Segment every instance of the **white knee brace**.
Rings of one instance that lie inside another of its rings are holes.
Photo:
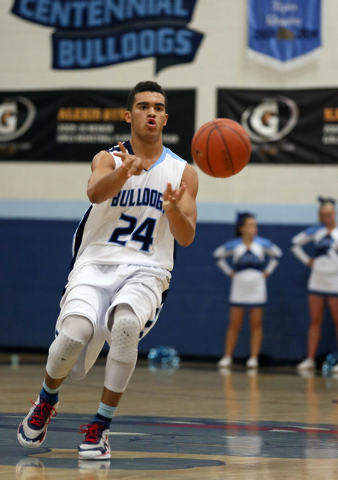
[[[84,345],[81,341],[71,338],[62,329],[58,336],[50,346],[46,369],[49,376],[55,379],[64,378],[75,364],[80,353]]]
[[[138,345],[140,330],[140,323],[135,314],[133,316],[125,317],[126,316],[121,317],[117,316],[114,320],[113,327],[111,333],[111,344],[109,354],[113,360],[123,363],[130,364],[135,362],[137,358]]]
[[[115,310],[113,320],[113,326],[111,332],[111,344],[109,353],[107,359],[104,387],[114,392],[124,392],[133,373],[137,359],[139,336],[141,328],[139,320],[132,309],[127,305],[120,305]]]
[[[49,352],[46,369],[48,374],[55,379],[65,378],[68,374],[75,364],[84,346],[90,339],[93,333],[93,328],[91,322],[83,317],[67,317],[63,323],[61,331],[50,347]]]

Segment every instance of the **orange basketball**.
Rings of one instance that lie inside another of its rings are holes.
[[[251,144],[250,139],[245,129],[238,123],[232,120],[219,118],[204,124],[197,130],[193,138],[191,147],[192,157],[199,168],[205,173],[211,176],[216,177],[223,178],[232,176],[240,172],[247,164],[250,158],[251,152]]]

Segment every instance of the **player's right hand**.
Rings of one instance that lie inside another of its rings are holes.
[[[126,169],[128,173],[127,175],[129,179],[133,175],[139,176],[144,169],[148,169],[150,166],[150,159],[144,160],[134,155],[129,154],[124,146],[121,142],[117,142],[122,152],[114,152],[114,156],[119,156],[122,160],[122,168]]]

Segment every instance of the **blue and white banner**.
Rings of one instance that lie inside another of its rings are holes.
[[[248,0],[248,56],[253,60],[282,71],[286,71],[301,66],[317,57],[321,47],[321,0]]]
[[[156,59],[156,73],[169,66],[186,63],[193,61],[204,35],[200,32],[188,28],[196,5],[196,0],[40,0],[14,0],[11,12],[15,15],[30,22],[55,29],[52,35],[53,68],[63,70],[96,68],[153,57]]]

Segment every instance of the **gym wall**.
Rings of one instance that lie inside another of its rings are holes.
[[[337,197],[338,171],[336,165],[249,165],[238,175],[229,179],[213,179],[199,172],[200,188],[198,199],[199,219],[195,243],[187,249],[179,248],[171,290],[157,326],[140,344],[141,353],[158,344],[171,344],[182,354],[197,356],[221,356],[223,347],[223,338],[228,316],[227,301],[229,282],[215,266],[212,259],[212,250],[232,236],[236,210],[247,209],[256,213],[261,235],[271,239],[283,249],[284,255],[280,266],[269,281],[269,304],[266,310],[265,336],[262,353],[277,360],[297,361],[305,355],[308,318],[306,300],[306,281],[308,272],[289,252],[290,238],[304,227],[317,221],[317,195]],[[334,87],[338,71],[338,59],[336,54],[338,3],[334,0],[324,0],[322,8],[323,48],[320,57],[308,65],[287,73],[282,73],[252,62],[246,55],[247,22],[246,0],[198,0],[189,27],[204,36],[193,62],[165,68],[155,74],[155,60],[150,58],[97,69],[79,70],[52,70],[51,37],[54,29],[23,20],[12,14],[13,0],[2,0],[0,6],[0,42],[6,46],[0,58],[0,89],[16,91],[79,88],[108,89],[131,88],[140,80],[150,79],[159,82],[165,88],[196,88],[196,128],[216,116],[217,88],[258,88],[281,89]],[[71,255],[72,235],[87,205],[86,186],[90,170],[90,158],[85,158],[83,163],[31,162],[1,161],[0,165],[1,291],[1,326],[0,348],[47,348],[52,339],[60,295],[66,281]],[[326,320],[319,355],[336,348],[332,324]],[[248,355],[248,329],[245,325],[235,354],[240,357]]]

